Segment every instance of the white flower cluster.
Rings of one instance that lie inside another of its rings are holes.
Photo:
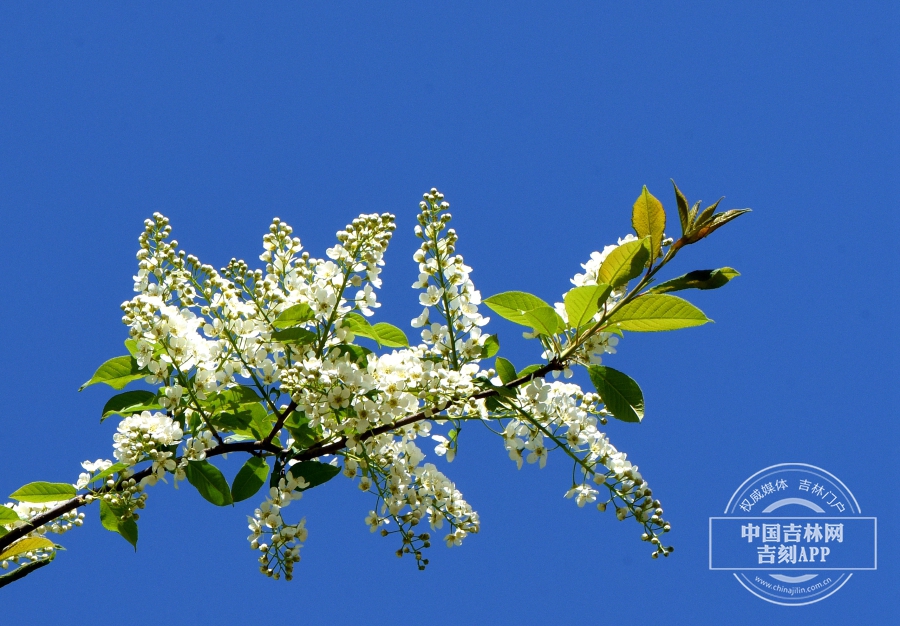
[[[350,278],[349,283],[355,287],[362,287],[351,301],[363,315],[370,316],[374,314],[373,309],[379,307],[373,288],[381,288],[380,267],[384,265],[383,256],[395,227],[393,214],[370,214],[360,216],[343,230],[336,233],[339,243],[326,251],[327,256],[336,261],[348,272],[357,275]],[[366,282],[364,286],[360,275],[364,275]]]
[[[282,516],[282,509],[294,501],[302,498],[302,493],[296,490],[308,487],[309,483],[302,478],[288,475],[279,479],[278,487],[271,487],[267,498],[255,511],[253,517],[248,517],[251,534],[248,538],[251,548],[262,553],[259,559],[261,573],[278,580],[283,573],[286,580],[292,580],[294,563],[300,561],[300,549],[308,534],[304,518],[296,525],[286,525]]]
[[[279,462],[318,446],[344,458],[344,474],[359,479],[360,490],[376,494],[376,504],[365,520],[372,531],[401,534],[400,555],[412,553],[423,568],[421,549],[430,546],[430,535],[411,530],[426,519],[433,531],[449,523],[448,547],[479,531],[479,517],[448,478],[426,459],[414,439],[431,435],[431,423],[454,422],[448,437],[433,434],[436,455],[453,460],[463,419],[504,420],[502,436],[510,456],[520,468],[525,461],[545,466],[549,449],[560,447],[580,465],[583,481],[566,492],[580,506],[599,501],[597,486],[604,485],[611,493],[598,507],[614,502],[622,517],[633,515],[645,525],[663,527],[661,512],[638,471],[596,426],[606,421],[599,397],[570,384],[534,380],[495,399],[493,415],[484,398],[493,370],[481,371],[478,362],[498,344],[481,331],[489,319],[479,313],[481,298],[470,277],[472,270],[456,252],[457,239],[443,194],[433,189],[423,197],[416,234],[423,242],[413,257],[419,267],[419,303],[425,308],[411,325],[421,330],[421,345],[379,354],[353,343],[357,335],[375,339],[381,345],[406,345],[389,325],[366,322],[380,305],[376,296],[385,253],[395,227],[393,214],[363,214],[337,233],[337,242],[322,259],[311,258],[289,226],[276,218],[263,240],[265,270],[253,270],[236,258],[219,271],[178,250],[166,218],[156,213],[141,236],[134,297],[122,305],[131,340],[128,345],[147,382],[160,388],[154,401],[164,412],[145,411],[122,418],[114,438],[114,458],[128,466],[118,483],[110,477],[98,493],[122,520],[134,517],[147,499],[142,489],[173,473],[176,485],[185,478],[188,461],[203,461],[213,448],[235,441],[257,441],[269,455],[273,445],[286,446]],[[260,553],[261,571],[269,576],[290,578],[306,534],[305,523],[287,525],[280,513],[309,483],[289,475],[282,477],[250,519],[250,545]],[[594,333],[556,365],[569,376],[571,363],[599,363],[603,353],[614,353],[618,338],[610,333]],[[616,245],[595,253],[571,282],[577,286],[596,285],[600,266]],[[541,337],[545,360],[557,360],[571,331]],[[87,488],[94,473],[110,468],[111,461],[86,462],[76,487]],[[151,463],[140,483],[130,476],[139,462]],[[608,296],[612,306],[624,296],[622,288]],[[565,320],[565,307],[557,302],[556,309]]]
[[[149,383],[163,385],[161,400],[164,409],[177,413],[189,409],[201,412],[198,403],[210,394],[234,386],[236,374],[267,386],[279,383],[282,369],[298,349],[273,339],[272,321],[284,310],[300,303],[310,307],[315,317],[299,327],[322,334],[321,347],[329,347],[346,338],[348,331],[341,328],[340,319],[354,308],[369,316],[378,305],[373,289],[381,285],[380,275],[384,252],[395,227],[392,214],[362,215],[337,234],[339,243],[326,252],[331,260],[314,259],[304,252],[299,239],[292,236],[292,228],[276,218],[264,240],[264,251],[260,258],[267,263],[266,272],[249,270],[244,262],[233,260],[221,273],[176,249],[177,241],[166,242],[171,230],[166,217],[156,213],[140,238],[139,269],[134,288],[140,293],[123,305],[124,319],[136,344],[137,365],[150,371]],[[348,295],[351,288],[358,289],[352,298]]]
[[[172,451],[163,449],[180,443],[183,433],[179,424],[165,414],[146,411],[139,414],[129,416],[121,420],[114,436],[114,455],[117,460],[131,466],[149,458],[153,462],[151,472],[142,482],[153,485],[168,472],[173,472],[177,466]]]
[[[428,562],[421,557],[419,546],[428,548],[430,535],[416,535],[410,530],[426,518],[432,530],[442,529],[446,520],[451,530],[444,539],[448,546],[460,545],[466,536],[478,532],[480,525],[478,515],[465,500],[454,484],[432,463],[421,464],[425,456],[414,442],[417,432],[410,427],[399,441],[386,434],[358,444],[346,453],[344,474],[352,477],[361,472],[359,487],[362,491],[372,491],[378,495],[380,515],[371,510],[365,521],[373,532],[393,518],[398,525],[404,543],[397,555],[413,552],[421,568]],[[428,435],[426,429],[417,434]],[[382,534],[391,534],[383,529]]]
[[[419,295],[419,302],[426,308],[412,323],[413,328],[422,328],[421,334],[424,344],[456,366],[479,359],[486,339],[481,329],[490,319],[480,315],[478,308],[482,298],[470,278],[471,268],[465,264],[461,255],[454,254],[457,235],[453,229],[445,230],[452,217],[446,210],[450,207],[440,192],[433,188],[420,203],[419,225],[414,232],[424,241],[413,257],[419,265],[419,279],[413,284],[413,288],[425,290]],[[442,320],[433,321],[433,308]]]
[[[113,466],[112,461],[108,460],[98,459],[94,462],[86,461],[82,462],[82,468],[86,470],[86,472],[80,474],[78,479],[74,485],[78,489],[84,489],[91,482],[92,478],[95,473],[104,471]]]
[[[40,561],[44,561],[52,558],[57,548],[49,546],[42,546],[7,557],[0,561],[0,569],[7,570],[11,563],[21,566]],[[36,536],[35,533],[29,533],[24,540]],[[80,525],[83,515],[82,518],[76,518]]]
[[[632,515],[642,524],[652,524],[667,531],[669,527],[661,518],[662,513],[658,501],[650,500],[651,491],[635,465],[628,461],[625,453],[617,450],[610,442],[607,435],[597,429],[598,416],[604,413],[598,406],[601,400],[596,394],[583,392],[578,385],[559,382],[548,383],[536,378],[517,390],[516,405],[520,417],[507,422],[503,434],[505,445],[511,459],[521,468],[524,460],[544,467],[548,452],[546,440],[551,439],[564,446],[576,461],[580,473],[586,480],[581,484],[576,484],[565,494],[568,499],[573,497],[580,508],[597,500],[599,492],[588,479],[598,486],[603,485],[610,491],[610,497],[597,505],[599,510],[604,511],[608,503],[616,501],[622,505],[616,507],[617,516],[620,520]]]
[[[322,358],[308,357],[285,371],[283,378],[285,387],[290,390],[299,410],[305,413],[311,425],[324,427],[326,434],[339,432],[347,436],[363,433],[374,427],[391,424],[403,417],[424,410],[442,410],[452,402],[465,398],[475,392],[473,377],[479,372],[476,364],[467,364],[458,371],[424,358],[424,349],[420,347],[393,351],[383,355],[369,354],[363,366],[335,349]],[[352,408],[350,416],[340,410]]]
[[[25,525],[35,517],[48,511],[59,505],[59,501],[41,503],[15,502],[6,502],[5,507],[15,512],[19,519],[14,521],[4,521],[0,529],[7,532]],[[84,513],[73,510],[67,512],[47,523],[42,525],[28,533],[19,542],[34,538],[43,538],[49,533],[60,535],[82,524],[85,517]],[[28,551],[13,555],[0,561],[0,569],[8,569],[11,563],[21,565],[51,558],[56,548],[52,546],[38,547]]]
[[[8,529],[15,528],[25,525],[31,519],[54,508],[59,505],[59,500],[41,503],[30,503],[26,502],[6,503],[6,507],[12,509],[19,517],[21,521],[15,521],[10,524],[4,521],[4,526],[8,525]],[[60,535],[78,526],[82,525],[85,515],[76,511],[69,511],[61,516],[39,527],[26,536],[37,537],[50,533]]]

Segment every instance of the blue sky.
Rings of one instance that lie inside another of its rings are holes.
[[[348,480],[334,480],[288,510],[306,516],[310,534],[292,584],[274,583],[259,575],[245,537],[249,503],[216,510],[189,488],[155,487],[141,519],[139,552],[100,527],[94,509],[54,565],[3,591],[3,605],[27,608],[23,623],[50,623],[79,613],[103,624],[128,612],[131,623],[241,623],[287,610],[297,623],[386,623],[409,616],[430,623],[548,624],[655,616],[676,623],[857,623],[887,617],[899,580],[889,521],[897,515],[897,334],[898,32],[900,13],[894,3],[563,3],[337,3],[195,4],[5,3],[0,9],[0,260],[3,270],[0,475],[8,492],[31,480],[74,481],[82,460],[109,456],[114,423],[97,424],[107,389],[76,390],[103,360],[123,353],[119,304],[130,297],[138,233],[154,210],[167,214],[183,247],[218,267],[233,257],[256,259],[269,222],[276,215],[293,225],[308,251],[321,256],[337,230],[361,212],[393,211],[399,227],[388,254],[378,318],[404,327],[421,310],[412,291],[415,213],[422,193],[435,185],[446,194],[472,278],[485,296],[515,288],[557,301],[590,253],[630,232],[630,208],[644,183],[664,202],[676,230],[671,177],[689,197],[755,210],[679,256],[671,273],[729,265],[743,275],[721,290],[688,294],[717,323],[671,334],[627,335],[608,364],[633,376],[643,387],[648,412],[642,425],[611,423],[609,437],[640,466],[673,523],[674,556],[655,562],[630,524],[563,499],[571,469],[561,458],[517,472],[499,441],[471,428],[449,473],[482,517],[482,532],[460,548],[433,547],[426,573],[393,556],[394,544],[369,534],[362,520],[371,505]],[[766,604],[740,588],[729,574],[707,570],[707,519],[721,513],[735,488],[762,467],[791,460],[814,464],[838,475],[885,528],[877,572],[860,572],[837,594],[816,605],[792,609]],[[514,326],[495,319],[504,355],[523,366],[538,356]]]

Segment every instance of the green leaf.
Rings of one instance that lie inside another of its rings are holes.
[[[495,367],[497,373],[504,385],[509,383],[517,378],[515,368],[510,361],[502,357],[497,357]]]
[[[663,282],[649,290],[649,293],[665,293],[693,288],[702,290],[715,289],[723,286],[736,277],[740,275],[737,271],[729,267],[712,270],[699,270],[690,272],[682,276]]]
[[[617,327],[622,330],[637,332],[649,332],[673,330],[702,325],[713,320],[708,319],[702,311],[690,303],[675,296],[650,294],[641,296],[624,305],[613,314],[609,321],[611,327]]]
[[[751,212],[751,209],[733,209],[714,215],[711,221],[713,231],[728,222],[746,213]]]
[[[662,205],[659,200],[650,193],[645,185],[641,194],[634,204],[632,216],[632,225],[639,238],[649,237],[651,258],[655,259],[660,255],[661,245],[666,223],[666,216]]]
[[[690,230],[689,207],[687,199],[679,189],[673,179],[672,182],[675,192],[681,227],[683,234],[687,234]]]
[[[99,367],[92,377],[78,389],[80,391],[87,387],[100,382],[104,383],[115,389],[122,389],[130,382],[144,377],[148,374],[141,372],[134,357],[128,355],[114,358],[107,361]]]
[[[121,520],[116,511],[104,500],[100,498],[100,515],[101,525],[106,529],[112,532],[118,532],[118,525]]]
[[[752,211],[749,209],[733,209],[714,215],[706,220],[707,222],[693,232],[689,238],[689,243],[693,243],[707,236],[722,226],[743,214]]]
[[[567,292],[564,297],[564,301],[570,328],[578,328],[592,319],[609,296],[612,289],[609,285],[601,283],[597,285],[576,287]]]
[[[282,343],[294,345],[307,345],[313,343],[317,338],[315,333],[306,329],[298,327],[293,327],[283,330],[276,330],[271,334],[272,340]]]
[[[138,539],[138,527],[136,521],[132,518],[119,522],[118,529],[118,533],[132,545],[136,551]]]
[[[309,420],[303,412],[296,411],[285,421],[285,425],[294,441],[294,447],[300,449],[307,449],[320,439],[320,434],[315,430],[309,426]]]
[[[273,327],[281,329],[294,327],[311,320],[315,317],[311,308],[305,302],[294,305],[280,313],[273,322]]]
[[[116,463],[106,469],[100,472],[90,479],[89,484],[93,483],[99,480],[104,480],[116,473],[122,471],[128,467],[128,465],[124,463]]]
[[[251,407],[251,411],[252,420],[249,426],[250,432],[255,436],[257,440],[261,440],[268,436],[274,424],[276,417],[260,405],[256,404]],[[277,438],[272,441],[278,442]]]
[[[52,548],[56,545],[51,541],[43,537],[26,537],[14,543],[0,554],[0,561],[2,561],[28,552],[40,549]]]
[[[254,388],[242,385],[238,385],[219,392],[211,393],[205,400],[200,401],[202,406],[211,414],[222,412],[228,412],[235,413],[250,410],[251,406],[260,402],[261,398]]]
[[[699,210],[701,202],[697,201],[690,210],[688,214],[688,222],[691,226],[692,231],[693,230],[693,226],[695,222],[697,214]]]
[[[188,480],[198,491],[203,498],[217,506],[224,506],[232,504],[231,491],[226,479],[219,469],[204,459],[203,461],[189,461],[186,470],[186,476]]]
[[[20,521],[19,515],[12,509],[5,506],[0,505],[0,525],[11,523],[13,522]]]
[[[241,467],[234,480],[231,489],[231,493],[233,502],[239,502],[247,499],[256,494],[266,481],[270,469],[265,459],[258,457],[252,457]]]
[[[533,327],[532,321],[527,318],[525,314],[536,309],[547,307],[552,309],[549,304],[537,297],[524,292],[512,291],[493,295],[482,302],[496,313],[505,319],[521,325]]]
[[[395,348],[408,347],[409,343],[405,333],[397,327],[385,322],[379,322],[372,327],[378,339],[376,340],[383,346]]]
[[[499,411],[507,408],[503,403],[502,399],[498,396],[488,396],[485,400],[485,406],[489,412],[494,412]]]
[[[619,287],[641,274],[650,259],[649,239],[645,238],[634,241],[627,242],[615,248],[602,263],[598,273],[599,280],[609,285],[614,289]]]
[[[305,461],[294,464],[289,470],[290,474],[296,478],[301,477],[309,483],[309,486],[298,491],[303,491],[320,485],[332,479],[341,471],[339,467],[328,464],[315,461]]]
[[[523,316],[534,331],[540,334],[551,336],[555,334],[560,325],[560,319],[558,314],[553,307],[547,306],[542,306],[529,311],[524,312]]]
[[[245,405],[243,410],[235,414],[230,416],[229,421],[233,419],[235,421],[240,420],[241,424],[249,415],[249,421],[245,427],[240,424],[234,424],[239,427],[233,429],[234,434],[245,435],[253,438],[253,440],[263,440],[269,433],[275,420],[275,416],[267,411],[260,403],[250,405]]]
[[[100,513],[101,525],[106,529],[112,532],[118,533],[136,549],[138,538],[138,529],[137,524],[133,518],[122,520],[122,510],[112,507],[105,501],[100,499]]]
[[[249,410],[244,411],[232,412],[225,412],[217,414],[209,420],[217,430],[234,432],[248,429],[253,420],[253,413]]]
[[[341,321],[341,326],[349,330],[355,335],[378,341],[377,333],[369,322],[362,315],[355,313],[347,313]]]
[[[644,401],[641,389],[635,381],[623,373],[605,366],[596,365],[588,367],[590,378],[608,411],[617,419],[627,422],[640,422],[644,415]]]
[[[544,365],[540,364],[534,364],[526,367],[519,371],[516,377],[519,378],[527,376],[539,370]]]
[[[340,344],[331,348],[331,350],[338,350],[339,357],[345,354],[350,354],[351,360],[362,366],[367,365],[367,355],[374,353],[370,349],[360,346],[352,344]]]
[[[380,322],[372,326],[363,316],[356,313],[349,313],[341,320],[342,327],[346,328],[358,336],[368,338],[376,341],[380,346],[393,347],[408,347],[409,343],[407,338],[403,331],[395,326],[384,322]]]
[[[157,410],[161,408],[156,401],[156,394],[146,390],[135,390],[118,394],[109,399],[103,408],[101,416],[101,421],[113,414],[126,416],[141,412],[145,410]]]
[[[706,225],[711,219],[718,205],[723,198],[721,198],[712,205],[703,210],[697,217],[695,221],[695,227],[702,227]]]
[[[482,346],[482,358],[489,358],[497,354],[500,347],[500,343],[497,334],[489,335]]]
[[[9,496],[13,499],[24,502],[37,503],[52,502],[66,500],[70,499],[76,495],[76,490],[73,485],[64,483],[34,482],[22,487]]]

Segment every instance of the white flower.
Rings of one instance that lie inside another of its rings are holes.
[[[545,467],[547,459],[547,450],[543,442],[543,435],[538,435],[524,444],[526,445],[524,447],[530,451],[530,452],[526,459],[529,464],[532,464],[539,461],[539,466],[542,470]]]
[[[414,328],[420,328],[424,326],[429,323],[429,312],[427,308],[425,308],[422,313],[411,321],[411,326]]]
[[[574,487],[565,494],[566,499],[576,496],[576,503],[579,508],[583,507],[585,504],[595,502],[599,492],[587,485],[584,484]]]
[[[426,307],[435,305],[440,301],[444,290],[433,285],[429,285],[426,290],[426,291],[419,295],[419,303]]]

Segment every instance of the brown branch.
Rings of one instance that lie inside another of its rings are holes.
[[[267,445],[271,444],[275,436],[282,428],[286,420],[297,407],[297,403],[292,400],[285,410],[278,418],[271,431],[268,435],[262,442]]]
[[[75,497],[62,503],[57,506],[34,517],[24,525],[13,529],[8,533],[0,538],[0,551],[11,545],[16,541],[44,525],[71,511],[91,503],[86,500],[87,493]],[[278,453],[283,452],[280,448],[264,441],[247,441],[241,442],[226,443],[207,451],[206,456],[211,457],[226,454],[230,452],[267,452]],[[151,466],[133,474],[127,478],[139,481],[151,474]],[[89,495],[98,496],[115,490],[115,487],[104,487]]]
[[[0,538],[0,551],[42,526],[67,513],[90,503],[83,494],[75,497],[29,520],[25,525],[15,528]],[[212,457],[233,452],[245,452],[252,453],[269,452],[274,454],[285,453],[283,449],[272,444],[272,440],[287,418],[296,408],[296,403],[292,401],[279,418],[269,435],[264,440],[226,443],[217,446],[207,451],[206,456]],[[426,419],[433,419],[442,409],[433,406],[430,410],[424,410],[395,422],[368,430],[360,435],[359,439],[363,441]],[[346,446],[347,438],[343,437],[331,443],[314,445],[293,458],[299,461],[310,460],[339,451]],[[508,389],[514,389],[536,378],[543,377],[551,372],[564,369],[565,365],[559,360],[554,360],[531,373],[514,380],[504,386]],[[482,399],[499,395],[497,389],[488,389],[468,397],[466,401]],[[147,467],[127,477],[138,482],[152,473],[152,467]],[[91,494],[96,497],[115,490],[117,486],[100,488]]]
[[[360,442],[365,440],[425,419],[435,419],[434,416],[441,410],[433,407],[428,410],[424,410],[388,425],[383,425],[369,430],[359,436]],[[338,440],[329,444],[321,445],[315,445],[302,452],[294,458],[299,461],[311,460],[329,454],[333,454],[346,446],[347,438],[343,437]],[[508,389],[514,389],[536,378],[542,378],[551,372],[563,370],[566,366],[560,361],[554,360],[531,373],[509,382],[504,387]],[[469,397],[465,401],[483,399],[500,394],[494,389],[489,389]]]

